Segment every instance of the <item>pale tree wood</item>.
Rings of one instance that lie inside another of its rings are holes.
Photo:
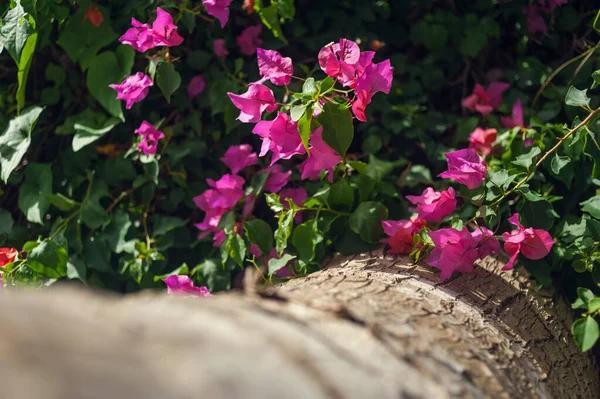
[[[570,313],[567,303],[534,292],[524,276],[498,270],[502,264],[491,260],[474,272],[440,283],[436,269],[412,265],[407,258],[384,256],[380,251],[353,257],[334,258],[327,269],[264,292],[231,293],[205,298],[175,298],[148,292],[123,298],[64,288],[49,291],[2,295],[0,302],[0,398],[70,399],[81,398],[263,398],[336,398],[600,398],[599,370],[589,354],[578,353],[568,332]]]

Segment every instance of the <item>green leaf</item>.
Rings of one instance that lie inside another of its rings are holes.
[[[312,122],[313,110],[312,106],[307,108],[303,114],[298,121],[298,127],[301,139],[307,153],[310,157],[309,148],[309,139],[311,132],[311,126]]]
[[[344,211],[349,211],[352,207],[354,203],[354,192],[353,190],[345,179],[342,179],[337,182],[331,186],[327,199],[329,206],[333,209]]]
[[[518,156],[515,159],[512,163],[518,166],[521,166],[525,168],[525,169],[529,169],[533,164],[536,157],[541,153],[541,149],[538,147],[533,147],[529,152]]]
[[[18,87],[16,95],[17,103],[17,112],[19,112],[23,107],[25,103],[25,93],[27,80],[33,57],[37,41],[38,33],[33,33],[28,37],[25,45],[22,51],[20,60],[18,64],[18,71],[17,75]]]
[[[172,275],[187,275],[189,272],[189,267],[186,262],[182,264],[182,265],[168,273],[161,275],[154,276],[153,280],[156,282],[161,281]]]
[[[315,249],[316,245],[323,241],[323,234],[319,231],[316,219],[312,219],[297,226],[294,230],[292,242],[297,251],[299,260],[304,264],[310,263],[315,258]]]
[[[278,227],[274,233],[277,252],[280,257],[282,255],[287,246],[287,242],[292,232],[293,221],[295,214],[294,209],[290,209],[286,211],[279,214]]]
[[[23,49],[26,45],[28,38],[34,31],[34,27],[32,26],[33,18],[27,16],[27,14],[22,6],[21,7],[20,1],[16,1],[15,7],[8,10],[4,17],[0,22],[0,53],[4,47],[9,53],[17,65],[20,65],[21,56]]]
[[[206,51],[200,50],[196,50],[189,53],[186,60],[187,65],[197,70],[202,71],[208,66],[213,56],[212,54]]]
[[[76,14],[69,17],[56,43],[61,46],[72,60],[81,64],[83,71],[95,64],[97,68],[105,68],[107,74],[113,73],[122,69],[110,71],[108,66],[102,64],[98,65],[95,56],[104,47],[114,43],[117,37],[111,26],[110,20],[105,15],[105,22],[98,27],[96,27],[85,18],[86,8],[81,8]],[[108,83],[114,83],[125,76],[118,76],[120,78]]]
[[[168,103],[170,103],[172,94],[180,87],[181,83],[181,78],[180,74],[176,71],[173,64],[163,62],[159,66],[157,71],[157,75],[156,82]]]
[[[597,196],[592,197],[585,201],[580,203],[582,207],[582,211],[587,212],[597,219],[600,219],[600,195],[595,195]]]
[[[65,212],[70,210],[78,204],[77,202],[67,197],[60,193],[54,194],[50,194],[44,193],[45,197],[47,198],[49,202],[61,211]]]
[[[129,230],[133,223],[132,222],[128,213],[119,208],[113,211],[111,222],[103,232],[102,235],[109,249],[113,252],[120,254],[124,249],[126,242],[126,237]]]
[[[45,194],[52,194],[52,170],[50,164],[31,163],[26,166],[25,173],[25,179],[19,190],[19,208],[25,215],[28,221],[36,223],[43,224],[44,217],[49,208],[50,203]]]
[[[230,246],[229,252],[231,257],[239,266],[243,266],[243,263],[245,259],[247,250],[246,245],[243,239],[240,234],[236,234],[230,239],[228,243]]]
[[[495,185],[504,189],[507,189],[517,176],[509,174],[507,170],[503,169],[499,171],[490,172],[488,175],[489,180]]]
[[[577,290],[578,298],[580,298],[586,306],[592,301],[595,297],[594,293],[589,289],[581,287],[580,286]]]
[[[111,115],[124,121],[124,118],[121,106],[121,101],[116,99],[117,92],[108,86],[111,84],[120,84],[124,77],[118,62],[117,56],[114,52],[106,51],[94,57],[87,74],[87,85],[88,89],[92,95]]]
[[[47,238],[29,252],[27,258],[27,262],[30,268],[46,277],[53,278],[60,278],[66,276],[67,256],[67,252],[64,248],[60,246],[54,241],[48,239]]]
[[[18,116],[10,120],[8,125],[0,137],[0,164],[2,169],[0,177],[6,183],[10,175],[20,162],[29,147],[31,140],[31,134],[34,127],[43,108],[38,106],[34,106],[29,108]]]
[[[592,348],[598,339],[600,335],[600,330],[598,324],[591,316],[587,316],[587,317],[576,320],[572,326],[571,331],[574,337],[575,342],[582,353]]]
[[[578,106],[589,107],[590,99],[587,95],[587,89],[583,90],[580,90],[573,86],[571,86],[568,91],[566,95],[565,102],[567,105],[574,106]]]
[[[4,209],[0,209],[0,234],[7,235],[11,233],[14,222],[13,218],[10,212]]]
[[[287,44],[287,41],[284,36],[282,31],[280,22],[278,5],[272,2],[268,7],[262,7],[262,0],[254,2],[254,9],[260,17],[263,24],[265,26],[271,31],[274,37],[278,38]]]
[[[526,227],[530,227],[547,230],[551,229],[554,223],[555,218],[553,214],[554,210],[552,204],[545,200],[533,202],[529,201],[525,201],[521,209],[520,214]]]
[[[77,279],[85,282],[87,278],[87,269],[85,264],[83,260],[77,256],[72,256],[68,261],[66,267],[66,274],[67,278],[72,279]]]
[[[296,258],[297,257],[286,253],[280,258],[273,258],[269,259],[268,264],[268,274],[271,275],[284,267],[292,260]]]
[[[271,210],[275,213],[283,212],[284,208],[281,202],[279,195],[273,193],[269,193],[265,195],[265,196],[267,204]]]
[[[162,215],[153,215],[152,220],[152,236],[157,237],[165,234],[177,228],[186,226],[189,220],[175,217],[168,216]]]
[[[378,202],[370,201],[360,204],[354,213],[349,218],[351,230],[360,235],[361,239],[369,243],[374,243],[380,238],[383,232],[382,221],[387,219],[388,215],[388,210],[384,205]]]
[[[79,123],[74,123],[75,134],[73,138],[72,145],[73,151],[76,152],[88,145],[98,140],[120,123],[118,119],[114,118],[110,118],[103,123],[101,127],[95,128]]]
[[[594,313],[599,311],[600,309],[600,298],[598,297],[596,297],[589,301],[588,306],[588,310],[590,313]]]
[[[194,274],[195,270],[201,276],[202,280],[209,290],[212,292],[223,290],[229,290],[231,287],[231,278],[229,270],[222,266],[219,260],[215,259],[208,259],[196,266],[192,272]]]
[[[83,257],[88,268],[103,272],[109,273],[113,271],[110,261],[110,253],[111,253],[105,240],[102,236],[96,235],[85,240],[84,244]]]
[[[345,105],[330,103],[326,103],[321,114],[318,118],[319,123],[323,126],[323,131],[322,136],[324,141],[341,156],[344,157],[353,140],[354,134],[354,128],[351,111]]]
[[[597,70],[592,73],[593,83],[591,87],[591,89],[595,89],[596,87],[600,86],[600,69],[598,70]],[[600,15],[600,11],[599,9],[598,15]]]
[[[290,114],[292,121],[297,122],[301,119],[303,115],[304,115],[307,108],[307,105],[297,105],[291,107]]]
[[[317,94],[318,93],[318,89],[314,78],[310,77],[304,81],[302,88],[302,94],[307,97],[311,98]]]
[[[268,256],[273,248],[274,242],[273,231],[270,225],[264,221],[260,219],[253,219],[253,220],[246,222],[244,226],[248,240],[253,244],[257,245],[263,255]]]
[[[555,174],[559,174],[562,168],[566,166],[567,164],[571,162],[571,158],[567,156],[560,156],[556,153],[552,160],[551,164],[551,168],[552,170]]]

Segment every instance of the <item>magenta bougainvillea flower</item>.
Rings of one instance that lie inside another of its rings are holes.
[[[505,116],[501,116],[500,120],[503,126],[508,129],[511,129],[515,127],[527,127],[524,122],[524,117],[523,106],[521,100],[517,99],[514,104],[512,110],[512,115],[509,117]]]
[[[470,134],[469,141],[469,148],[474,150],[484,155],[488,155],[491,153],[493,145],[496,140],[497,136],[497,130],[492,128],[493,129],[483,129],[478,127]]]
[[[548,28],[543,16],[542,15],[542,10],[539,6],[535,5],[528,5],[523,8],[522,12],[525,16],[528,29],[533,34],[537,33],[541,33],[545,35],[548,33]]]
[[[476,84],[474,88],[473,93],[462,101],[462,106],[473,112],[478,111],[484,116],[489,114],[502,103],[502,93],[509,88],[511,84],[500,82],[493,82],[485,90],[480,84]]]
[[[396,221],[392,220],[382,221],[382,225],[385,234],[390,237],[383,241],[390,246],[388,253],[393,254],[408,254],[412,251],[414,247],[413,243],[414,235],[419,233],[422,228],[426,226],[426,221],[421,219],[417,216],[413,216],[410,220],[402,220]]]
[[[338,79],[343,85],[347,85],[354,77],[355,73],[355,65],[359,62],[360,56],[360,48],[356,42],[343,38],[337,43],[331,43],[323,47],[318,54],[318,59],[321,69],[329,76]]]
[[[253,132],[262,138],[262,145],[259,157],[265,156],[268,151],[272,151],[271,166],[280,159],[289,159],[293,156],[299,154],[304,154],[306,151],[300,137],[297,123],[291,120],[290,116],[285,113],[279,112],[276,118],[271,121],[259,121],[254,127]]]
[[[156,130],[153,125],[146,121],[143,121],[139,128],[134,131],[143,137],[141,142],[136,146],[141,150],[147,155],[156,153],[158,142],[161,139],[165,136],[162,132]]]
[[[438,175],[440,177],[453,179],[462,184],[466,185],[470,190],[480,186],[488,172],[487,167],[484,160],[471,149],[463,149],[454,152],[450,152],[445,154],[448,164],[448,171],[442,173]]]
[[[223,29],[229,18],[229,6],[232,0],[202,0],[202,2],[205,7],[207,13],[212,16],[216,18],[220,21],[221,27]]]
[[[281,202],[286,210],[290,207],[286,199],[291,199],[297,206],[301,207],[304,202],[308,199],[308,194],[306,190],[302,187],[295,188],[285,188],[279,192]],[[294,219],[295,223],[301,223],[303,218],[302,216],[302,212],[298,211],[296,214]]]
[[[446,217],[453,213],[456,209],[457,202],[455,196],[455,191],[452,187],[437,193],[432,187],[427,187],[420,196],[405,196],[412,203],[417,205],[417,211],[420,219],[433,222],[440,222]]]
[[[302,173],[301,179],[318,180],[322,170],[329,170],[329,181],[333,183],[333,169],[342,159],[335,150],[334,150],[325,143],[322,137],[323,126],[321,126],[315,130],[310,137],[310,155],[299,167]]]
[[[241,53],[248,56],[252,56],[256,53],[257,49],[262,43],[262,40],[258,37],[262,31],[262,24],[257,25],[248,27],[242,31],[241,35],[236,38]]]
[[[130,109],[133,105],[133,104],[142,100],[146,97],[149,91],[149,87],[153,86],[153,83],[150,77],[141,72],[137,72],[136,74],[127,77],[124,81],[119,84],[110,84],[109,87],[117,91],[117,99],[126,100],[126,109]]]
[[[168,294],[190,294],[196,296],[211,296],[210,292],[207,288],[203,286],[199,287],[195,287],[192,281],[188,276],[180,275],[172,275],[162,280],[167,284]]]
[[[237,119],[245,123],[254,123],[259,122],[263,112],[266,111],[270,112],[274,111],[277,107],[273,93],[269,88],[261,84],[254,83],[249,85],[248,91],[246,93],[239,95],[228,92],[228,95],[235,107],[237,107],[241,112]]]
[[[510,232],[503,233],[502,237],[504,240],[504,249],[511,257],[509,261],[503,268],[503,270],[508,270],[512,269],[519,253],[529,259],[538,260],[548,255],[554,243],[554,241],[549,233],[542,229],[525,228],[520,222],[518,213],[507,220],[518,228]]]
[[[193,199],[196,205],[207,214],[202,222],[194,225],[199,229],[206,232],[203,236],[210,232],[215,231],[223,214],[235,206],[240,199],[244,196],[243,186],[245,181],[242,177],[235,175],[225,174],[217,182],[211,179],[207,179],[207,183],[212,188],[205,191],[200,195]]]
[[[452,228],[447,228],[434,231],[428,233],[436,247],[431,252],[427,264],[441,270],[441,274],[440,279],[443,281],[450,277],[455,270],[463,273],[474,271],[474,263],[479,257],[479,253],[477,249],[477,241],[466,228],[459,230]]]
[[[498,240],[494,235],[492,231],[482,226],[478,226],[476,230],[470,233],[477,243],[476,248],[478,252],[479,259],[483,259],[489,255],[494,254],[498,254],[501,252],[500,248],[500,244]]]
[[[244,144],[236,146],[230,146],[223,156],[220,160],[227,166],[231,169],[232,174],[236,174],[247,166],[256,165],[258,161],[258,157],[256,153],[253,152],[251,146],[247,144]]]
[[[549,13],[553,12],[557,7],[567,4],[569,0],[538,0],[538,2],[542,8],[544,12]]]
[[[206,86],[206,80],[204,76],[202,75],[197,75],[192,78],[188,86],[187,91],[188,98],[191,100],[192,99],[201,93],[202,93]]]
[[[357,119],[361,121],[366,122],[365,108],[371,102],[374,95],[378,92],[382,92],[388,94],[391,88],[393,77],[393,68],[390,63],[390,60],[386,60],[377,64],[372,64],[367,67],[362,74],[356,81],[355,91],[356,99],[352,106],[352,110]]]
[[[214,40],[213,45],[215,55],[219,58],[225,58],[227,57],[229,53],[227,49],[226,48],[226,43],[224,39],[218,39]]]
[[[263,187],[264,191],[272,193],[278,193],[283,187],[289,183],[292,171],[283,172],[281,165],[277,164],[264,169],[258,173],[270,173]]]
[[[121,43],[130,45],[136,50],[140,52],[144,52],[152,48],[160,46],[166,46],[170,47],[179,45],[183,42],[183,38],[177,33],[177,26],[173,24],[172,16],[161,8],[157,8],[157,17],[151,27],[149,24],[143,24],[132,17],[132,27],[122,36],[118,39]]]
[[[289,84],[293,73],[293,67],[291,58],[282,56],[279,52],[272,50],[266,50],[259,48],[256,50],[260,75],[267,79],[272,83],[280,86]]]

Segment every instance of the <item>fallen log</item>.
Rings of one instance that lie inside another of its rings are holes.
[[[335,258],[326,269],[266,291],[218,294],[207,298],[169,296],[149,292],[122,297],[70,288],[2,295],[0,310],[0,398],[209,398],[560,398],[600,398],[600,375],[590,354],[579,354],[570,335],[571,312],[565,301],[538,293],[521,273],[499,271],[501,263],[491,259],[475,271],[440,283],[437,269],[412,265],[407,258],[384,256],[380,251],[359,256]]]

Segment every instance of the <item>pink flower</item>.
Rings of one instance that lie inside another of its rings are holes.
[[[239,95],[228,92],[228,95],[232,102],[241,112],[237,119],[245,123],[254,123],[259,122],[262,114],[265,110],[269,112],[274,111],[277,107],[273,93],[269,88],[261,84],[251,83],[246,93]]]
[[[266,192],[275,193],[279,192],[290,180],[291,171],[286,172],[282,172],[282,168],[281,165],[274,165],[260,171],[259,173],[270,173],[263,187]]]
[[[295,275],[295,261],[296,260],[292,259],[282,268],[273,273],[279,277],[291,277]],[[255,244],[251,244],[250,251],[251,254],[258,258],[262,258],[262,253],[260,249]],[[273,248],[267,257],[266,261],[273,259],[280,259],[275,248]],[[283,252],[282,257],[287,253]]]
[[[304,202],[308,199],[308,195],[305,189],[301,187],[296,188],[287,188],[280,191],[279,193],[281,201],[285,209],[289,209],[289,205],[286,200],[287,198],[291,199],[297,206],[301,207]],[[294,220],[297,224],[302,222],[302,212],[300,211],[296,213]]]
[[[187,91],[188,98],[191,100],[192,99],[201,93],[205,88],[206,84],[206,80],[204,76],[202,75],[198,75],[193,77],[189,84]]]
[[[205,7],[207,13],[212,16],[217,18],[220,22],[222,28],[223,29],[229,18],[229,6],[232,0],[202,0],[202,2]]]
[[[310,138],[309,157],[299,167],[302,173],[301,179],[318,180],[322,170],[329,170],[329,181],[333,183],[333,167],[337,165],[342,159],[336,152],[323,141],[322,136],[323,126],[317,128]]]
[[[501,270],[508,270],[512,269],[519,253],[523,254],[527,259],[537,260],[541,259],[549,253],[554,243],[550,234],[546,231],[541,229],[525,228],[519,221],[519,215],[515,214],[507,220],[518,228],[510,232],[503,233],[502,236],[505,242],[504,249],[511,257],[509,261]]]
[[[357,119],[366,123],[366,117],[365,113],[366,107],[371,101],[374,95],[378,92],[383,92],[388,94],[391,88],[393,77],[393,68],[388,60],[376,64],[372,64],[367,67],[362,75],[357,80],[355,91],[356,99],[352,106],[352,110]]]
[[[464,149],[453,152],[450,152],[445,154],[448,164],[448,171],[442,173],[438,175],[440,177],[453,179],[462,184],[466,185],[469,189],[473,189],[479,187],[487,174],[487,168],[484,160],[471,149]]]
[[[329,77],[337,78],[344,86],[354,77],[355,69],[355,65],[359,62],[360,56],[360,49],[357,43],[347,39],[343,38],[337,43],[331,43],[323,47],[318,54],[318,60],[321,68]]]
[[[225,241],[226,239],[226,235],[224,231],[225,230],[216,230],[213,235],[213,247],[221,247]]]
[[[524,141],[524,147],[529,147],[533,146],[534,142],[535,141],[531,138],[526,138]]]
[[[183,38],[177,33],[177,26],[173,24],[172,16],[161,8],[157,8],[157,17],[152,26],[141,23],[132,17],[132,22],[133,28],[131,28],[122,36],[119,39],[122,43],[130,45],[137,51],[144,52],[151,48],[159,46],[178,46],[183,42]]]
[[[480,84],[476,84],[473,91],[473,94],[462,100],[462,106],[473,112],[478,111],[484,116],[488,115],[497,107],[502,103],[502,93],[510,87],[509,83],[496,82],[492,82],[486,91]]]
[[[456,209],[457,202],[455,196],[455,190],[451,187],[447,190],[436,192],[432,187],[427,187],[420,196],[405,196],[412,203],[417,205],[417,211],[420,219],[433,222],[440,222],[446,217],[453,213]]]
[[[287,57],[282,57],[279,52],[272,50],[264,50],[258,47],[257,52],[257,58],[260,75],[267,79],[272,83],[280,86],[289,84],[293,73],[293,67],[291,58]]]
[[[522,12],[526,17],[526,21],[528,29],[532,34],[539,33],[546,35],[548,32],[548,28],[546,23],[541,13],[542,10],[538,6],[534,5],[529,5],[523,8]]]
[[[143,121],[139,128],[134,132],[144,137],[137,147],[141,150],[147,155],[156,153],[158,142],[161,139],[165,136],[162,132],[156,130],[153,125],[146,121]]]
[[[520,99],[517,99],[512,109],[512,113],[511,117],[501,116],[500,119],[503,126],[508,129],[511,129],[515,127],[527,127],[524,122],[523,107]]]
[[[478,127],[470,134],[469,143],[469,148],[479,152],[484,155],[487,155],[491,153],[492,148],[497,136],[497,129],[483,129]]]
[[[222,176],[220,180],[216,181],[207,178],[207,183],[212,188],[207,190],[200,195],[194,198],[195,204],[207,214],[201,223],[194,225],[199,229],[203,231],[211,231],[215,230],[223,214],[235,206],[240,199],[244,196],[244,192],[243,187],[245,180],[239,176],[226,174]]]
[[[486,228],[482,226],[478,226],[478,228],[474,231],[471,234],[477,243],[477,248],[479,259],[483,259],[491,254],[500,254],[500,244],[498,240],[494,237],[493,232]]]
[[[130,109],[133,105],[133,104],[142,100],[146,97],[149,91],[149,87],[153,86],[153,83],[150,77],[141,72],[137,72],[136,74],[127,77],[124,81],[117,85],[115,84],[110,84],[109,87],[117,91],[117,99],[122,99],[126,100],[126,109]]]
[[[196,223],[195,227],[204,232],[200,236],[201,239],[211,232],[216,230],[223,214],[228,210],[221,207],[207,210],[204,220],[200,223]],[[194,197],[195,204],[200,207],[198,197]]]
[[[276,118],[272,121],[259,121],[254,127],[253,132],[262,138],[262,145],[259,157],[265,156],[270,149],[273,153],[271,160],[271,166],[280,159],[290,159],[293,155],[300,154],[304,154],[306,151],[300,136],[297,123],[291,120],[290,116],[285,113],[279,112]]]
[[[220,159],[223,163],[230,168],[232,173],[236,174],[247,166],[256,165],[258,161],[257,153],[252,152],[252,147],[247,144],[243,144],[238,146],[230,146],[224,155],[225,156]]]
[[[226,44],[224,39],[215,39],[213,43],[214,50],[215,54],[218,58],[226,58],[229,53],[227,49],[226,48]]]
[[[460,231],[453,228],[447,228],[434,231],[428,233],[435,245],[435,247],[430,254],[427,263],[428,264],[441,270],[441,274],[440,279],[443,281],[450,277],[454,271],[465,273],[473,271],[474,267],[474,263],[479,257],[479,253],[477,249],[477,242],[465,227]]]
[[[211,296],[210,292],[205,286],[199,287],[195,287],[192,281],[188,276],[180,275],[172,275],[163,280],[167,285],[168,293],[171,294],[191,294],[195,296]]]
[[[16,248],[12,248],[4,247],[0,249],[0,267],[3,267],[12,262],[14,262],[15,259],[19,253],[19,252]]]
[[[409,254],[413,249],[413,239],[415,234],[419,233],[422,228],[426,225],[426,221],[421,219],[414,215],[410,220],[404,220],[394,221],[392,220],[382,221],[382,224],[384,231],[390,238],[386,239],[384,242],[391,247],[388,253],[393,254]]]
[[[248,27],[242,31],[241,35],[237,37],[237,42],[241,53],[248,56],[252,56],[256,52],[258,47],[263,43],[259,36],[262,30],[262,25],[260,24],[258,25]]]
[[[568,3],[568,0],[538,0],[538,2],[542,8],[543,12],[549,13],[553,12],[557,7],[564,5]]]

